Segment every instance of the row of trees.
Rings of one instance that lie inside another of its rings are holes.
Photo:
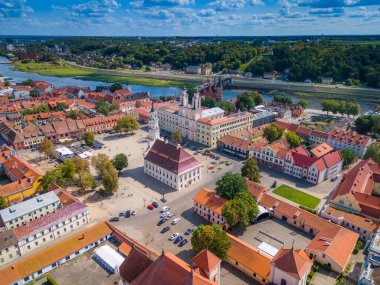
[[[360,114],[360,105],[361,104],[344,101],[328,100],[322,100],[321,103],[322,111],[325,111],[328,115],[330,111],[334,114],[338,114],[351,116],[356,116]]]
[[[356,129],[359,133],[364,134],[370,134],[379,135],[380,133],[380,115],[363,115],[356,119],[355,123]]]

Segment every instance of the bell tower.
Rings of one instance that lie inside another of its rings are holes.
[[[158,115],[154,108],[153,102],[152,100],[152,105],[150,113],[149,124],[149,138],[154,141],[160,138],[160,132]]]

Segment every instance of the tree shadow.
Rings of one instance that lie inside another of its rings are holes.
[[[194,212],[192,207],[179,214],[184,219],[185,219],[197,227],[201,225],[210,225],[211,223]]]
[[[195,256],[195,252],[191,249],[184,249],[176,254],[177,257],[183,260],[189,264],[190,266],[191,264],[191,259]],[[191,242],[188,238],[188,242],[191,243]]]

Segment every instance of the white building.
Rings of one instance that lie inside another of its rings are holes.
[[[157,112],[154,110],[153,101],[152,102],[152,107],[150,112],[149,123],[149,138],[154,141],[160,138],[160,132],[158,116]]]
[[[288,249],[281,248],[274,257],[271,261],[270,280],[271,284],[286,285],[306,285],[307,277],[312,267],[313,263],[306,254],[304,250],[300,250]]]
[[[339,150],[343,150],[343,149],[347,148],[353,151],[361,158],[363,158],[366,152],[368,147],[374,142],[370,137],[365,135],[361,135],[354,131],[334,130],[328,134],[327,143],[333,147]]]
[[[201,179],[201,163],[179,146],[173,145],[161,140],[157,139],[144,158],[144,172],[149,175],[164,183],[177,190],[183,189]]]
[[[158,115],[160,127],[164,130],[171,132],[175,132],[177,129],[181,129],[182,137],[193,141],[197,141],[197,121],[204,118],[213,119],[220,118],[224,116],[224,111],[217,107],[204,110],[201,107],[201,100],[200,95],[197,91],[193,96],[191,104],[189,102],[187,90],[184,88],[180,96],[180,106],[175,108],[171,107],[166,108],[162,108],[158,110]]]
[[[4,225],[7,229],[14,228],[23,225],[27,224],[29,222],[53,212],[57,210],[60,205],[60,201],[58,197],[55,192],[52,191],[47,193],[43,194],[22,202],[18,204],[13,205],[5,209],[0,210],[0,216],[2,221]]]

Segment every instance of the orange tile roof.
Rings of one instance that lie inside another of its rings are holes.
[[[252,195],[257,200],[260,195],[270,190],[269,189],[269,188],[262,184],[249,180],[247,180],[246,183],[248,187],[248,190]]]
[[[82,232],[65,239],[58,243],[50,246],[11,265],[0,270],[0,285],[7,285],[12,284],[18,280],[23,278],[63,258],[96,241],[112,233],[112,230],[108,227],[106,223],[102,222],[93,226],[82,231]]]
[[[317,234],[315,238],[309,243],[305,250],[315,251],[322,252],[327,255],[339,265],[343,269],[347,266],[359,236],[358,234],[350,230],[337,226],[336,228],[323,230]]]
[[[261,276],[267,280],[269,280],[270,272],[270,265],[271,257],[259,251],[259,250],[245,242],[232,235],[228,233],[227,234],[230,239],[231,243],[231,247],[227,253],[227,256],[235,260],[240,264],[246,267],[250,270],[256,273]]]
[[[359,227],[368,231],[368,232],[375,233],[379,227],[379,224],[373,221],[362,216],[357,215],[341,211],[334,208],[330,206],[328,206],[323,212],[329,215],[338,219],[339,218],[343,218],[345,222],[347,222],[352,225]]]
[[[216,267],[220,264],[222,260],[208,250],[205,249],[201,251],[194,257],[193,257],[191,261],[192,261],[193,265],[197,266],[209,273]]]
[[[328,139],[338,141],[344,142],[361,147],[367,146],[371,141],[371,137],[364,135],[358,134],[358,133],[354,131],[338,130],[333,130],[335,131],[331,131],[328,135]]]
[[[120,246],[118,248],[119,251],[126,256],[128,256],[130,253],[132,249],[132,247],[128,244],[126,242],[122,242]]]
[[[302,279],[306,275],[310,269],[313,263],[304,251],[305,250],[297,249],[299,250],[287,249],[281,248],[273,258],[271,262],[278,268],[289,274],[290,274],[298,279]]]
[[[228,200],[219,196],[213,191],[208,189],[203,188],[198,191],[198,192],[193,198],[194,201],[217,213],[220,215],[222,214],[222,209],[225,204],[226,204],[227,201]]]
[[[318,158],[319,158],[325,155],[334,150],[334,148],[330,146],[330,145],[326,143],[323,143],[315,147],[310,150],[313,155]]]

